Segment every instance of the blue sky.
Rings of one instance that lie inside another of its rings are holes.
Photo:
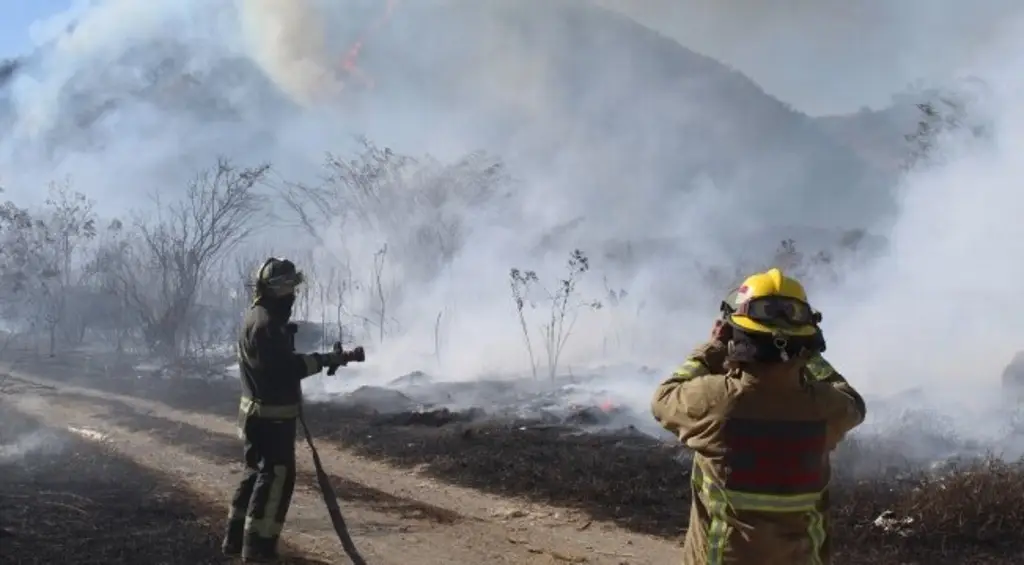
[[[32,23],[38,20],[46,18],[66,10],[72,5],[72,0],[0,0],[0,58],[15,56],[27,52],[32,44],[29,28]]]

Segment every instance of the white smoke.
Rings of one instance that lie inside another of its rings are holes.
[[[38,28],[43,48],[8,87],[12,126],[0,139],[0,176],[15,196],[31,198],[46,179],[67,174],[109,214],[123,214],[151,191],[179,194],[184,180],[220,152],[246,161],[271,160],[285,179],[316,181],[323,151],[348,152],[352,134],[362,134],[401,153],[436,155],[443,160],[482,148],[502,155],[518,184],[494,204],[465,214],[468,243],[435,279],[412,288],[394,314],[403,330],[370,350],[381,378],[436,363],[444,376],[469,380],[487,374],[529,371],[507,279],[508,268],[536,269],[548,286],[557,284],[570,248],[590,252],[594,267],[580,287],[580,299],[606,299],[609,289],[627,289],[630,297],[623,307],[581,312],[561,365],[578,373],[618,361],[665,370],[704,337],[731,272],[715,283],[701,276],[706,268],[770,252],[781,227],[827,235],[832,228],[892,226],[889,254],[869,268],[843,272],[840,288],[812,288],[825,316],[830,359],[867,393],[921,386],[966,394],[993,385],[1001,367],[1024,339],[1024,326],[999,299],[1013,295],[1019,277],[1018,160],[1022,118],[1013,98],[1020,90],[1019,2],[984,0],[967,6],[950,2],[703,2],[603,2],[699,51],[722,58],[801,110],[815,112],[877,105],[918,77],[979,75],[993,90],[980,108],[995,125],[990,143],[981,146],[950,137],[947,162],[906,176],[896,211],[885,187],[865,183],[859,191],[836,189],[853,173],[830,160],[841,151],[797,114],[752,115],[762,98],[718,90],[734,78],[695,58],[673,67],[679,47],[640,33],[620,22],[585,33],[607,19],[564,17],[562,2],[526,3],[509,0],[402,3],[384,28],[367,33],[386,11],[385,3],[248,0],[232,3],[106,0]],[[327,225],[309,260],[319,269],[347,258],[368,275],[382,233]],[[809,163],[798,155],[761,153],[788,139],[746,137],[769,120],[796,124],[783,135],[808,135],[810,148],[825,147]],[[615,383],[622,396],[643,411],[652,378],[625,371]],[[151,78],[130,69],[165,65],[191,80],[169,80],[146,99]],[[281,252],[312,246],[291,226],[264,235]],[[614,270],[600,250],[636,241],[634,264]],[[233,112],[198,113],[202,104],[177,92],[222,94]],[[358,63],[372,87],[344,65],[347,51],[358,40],[367,41]],[[731,153],[719,172],[698,169],[710,146]],[[792,179],[811,166],[830,173],[811,188]],[[412,267],[391,263],[384,282],[401,287]],[[255,62],[260,73],[240,72],[239,58]],[[443,333],[444,353],[435,352],[436,334]],[[529,330],[536,332],[541,313],[534,311]]]
[[[339,60],[331,60],[325,36],[328,32],[325,19],[312,0],[283,1],[279,0],[236,0],[247,50],[277,86],[299,103],[307,105],[338,98],[342,87],[338,74]]]

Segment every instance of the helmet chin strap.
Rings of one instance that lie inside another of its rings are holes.
[[[810,336],[790,336],[778,331],[771,333],[753,333],[733,325],[732,338],[727,342],[728,357],[732,360],[740,362],[774,361],[787,362],[797,358],[809,357],[814,353],[824,352],[824,341],[820,333]]]
[[[780,358],[784,362],[790,361],[790,356],[786,349],[788,345],[788,341],[786,337],[779,333],[775,333],[773,337],[773,345],[778,349]]]

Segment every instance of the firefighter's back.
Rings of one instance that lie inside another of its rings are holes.
[[[692,437],[688,443],[695,449],[693,480],[694,505],[687,547],[692,550],[683,563],[695,565],[788,565],[798,563],[826,564],[828,560],[822,497],[829,480],[828,456],[846,430],[851,400],[827,384],[790,381],[760,380],[749,373],[735,371],[706,380],[708,387],[720,387],[717,413],[712,416],[715,422],[702,437]]]

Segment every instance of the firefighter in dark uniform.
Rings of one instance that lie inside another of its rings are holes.
[[[691,480],[692,505],[682,558],[683,565],[790,565],[794,563],[829,564],[831,556],[827,498],[830,473],[829,455],[846,434],[864,420],[864,401],[841,386],[834,376],[814,375],[821,367],[808,367],[826,349],[818,314],[810,308],[802,284],[774,269],[748,277],[739,288],[725,317],[729,330],[714,337],[726,340],[723,348],[703,346],[691,356],[689,362],[659,386],[651,403],[655,419],[694,452]]]
[[[242,395],[239,411],[239,433],[244,441],[244,456],[247,472],[234,494],[223,546],[225,555],[242,557],[245,562],[270,562],[277,559],[277,544],[289,507],[295,483],[296,469],[295,448],[297,419],[302,401],[301,380],[329,367],[343,366],[349,361],[345,352],[298,354],[294,352],[294,325],[289,323],[297,287],[304,282],[303,275],[289,259],[270,258],[260,267],[255,278],[255,300],[245,315],[238,342],[238,353]]]

